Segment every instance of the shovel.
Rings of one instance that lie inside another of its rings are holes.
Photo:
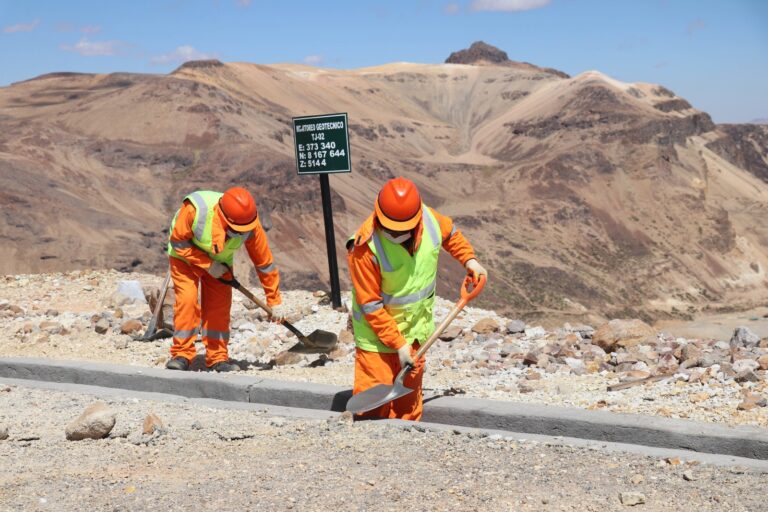
[[[396,376],[392,385],[379,384],[365,391],[352,396],[347,403],[346,410],[355,414],[360,414],[377,408],[410,393],[415,390],[404,386],[403,382],[406,374],[412,370],[414,366],[407,364]],[[413,360],[420,359],[465,306],[480,293],[486,282],[485,276],[481,276],[478,282],[470,292],[467,288],[473,282],[471,277],[467,276],[462,285],[460,300],[433,333],[425,344],[421,346]]]
[[[298,337],[299,343],[288,350],[294,352],[310,352],[314,353],[331,351],[336,345],[338,341],[337,335],[327,331],[321,330],[315,330],[307,336],[303,335],[300,331],[287,321],[283,321],[281,324]],[[220,281],[238,290],[270,315],[272,315],[271,308],[243,286],[239,282],[232,273],[232,279],[219,278]]]
[[[166,338],[172,335],[167,329],[163,329],[157,330],[157,324],[167,292],[171,276],[169,268],[167,273],[155,306],[152,317],[143,336],[134,339],[138,341],[153,341],[160,338]]]

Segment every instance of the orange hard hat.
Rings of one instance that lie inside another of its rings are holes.
[[[376,216],[383,227],[393,231],[407,231],[416,227],[421,219],[422,213],[422,205],[419,192],[415,184],[411,181],[400,176],[387,182],[379,192],[375,205]]]
[[[254,229],[257,223],[257,209],[255,201],[252,195],[245,189],[241,187],[232,187],[226,191],[220,199],[219,204],[220,209],[223,216],[228,225],[234,230],[240,232],[246,232]]]

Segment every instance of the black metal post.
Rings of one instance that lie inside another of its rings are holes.
[[[333,308],[339,308],[341,304],[340,289],[336,251],[331,199],[329,180],[328,173],[319,174],[321,187],[321,191],[326,239],[330,278],[331,288],[331,300]]]

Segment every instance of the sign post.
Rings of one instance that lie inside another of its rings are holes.
[[[331,288],[331,301],[334,308],[341,307],[340,288],[336,253],[329,178],[328,173],[351,173],[351,162],[349,148],[347,113],[322,115],[298,117],[293,118],[297,171],[299,175],[308,174],[318,174],[320,181]]]

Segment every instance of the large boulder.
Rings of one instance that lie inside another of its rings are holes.
[[[651,326],[638,319],[615,319],[599,327],[593,336],[593,343],[599,346],[608,352],[614,351],[619,348],[626,348],[638,345],[647,341],[654,342],[655,331]]]

